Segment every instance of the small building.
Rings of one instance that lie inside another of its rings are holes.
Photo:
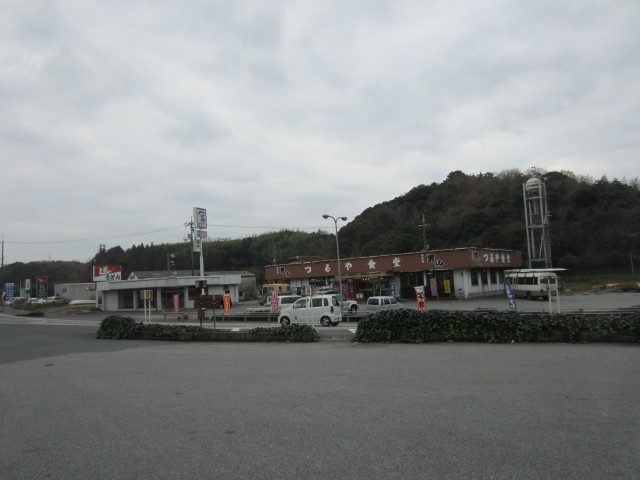
[[[150,306],[151,310],[161,310],[190,309],[194,308],[194,299],[200,296],[202,292],[197,283],[202,279],[206,280],[205,295],[220,295],[229,294],[232,303],[256,297],[256,275],[245,271],[234,272],[210,272],[205,274],[203,279],[198,275],[194,276],[189,272],[177,272],[173,275],[167,275],[167,272],[141,272],[133,273],[125,280],[100,281],[96,283],[97,301],[102,304],[103,311],[133,310],[144,309],[144,292],[151,291]]]
[[[96,301],[96,283],[64,283],[62,284],[54,284],[54,295],[65,302],[78,301]]]
[[[415,287],[424,286],[428,297],[455,297],[461,299],[497,295],[502,293],[504,288],[504,270],[522,267],[522,253],[517,250],[466,247],[460,248],[341,259],[340,266],[343,292],[347,298],[363,299],[377,295],[388,295],[406,298],[415,298]],[[269,282],[289,281],[292,292],[302,293],[306,286],[329,285],[338,288],[339,274],[337,260],[306,260],[296,256],[287,264],[265,266],[265,279]]]

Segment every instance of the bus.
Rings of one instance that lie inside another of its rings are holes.
[[[536,298],[549,299],[549,294],[553,295],[558,293],[558,277],[556,273],[549,269],[523,269],[519,270],[509,270],[505,271],[505,281],[509,282],[513,292],[516,297],[530,299]]]
[[[275,289],[279,296],[290,295],[291,293],[290,285],[287,283],[269,283],[261,285],[260,300],[260,304],[263,305],[267,303],[267,299],[271,297],[271,292]]]

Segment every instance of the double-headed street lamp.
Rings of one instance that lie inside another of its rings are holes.
[[[337,262],[338,266],[339,293],[343,295],[342,287],[342,283],[341,266],[339,244],[338,229],[337,224],[338,220],[347,221],[347,217],[345,216],[335,218],[335,217],[327,214],[323,214],[322,217],[325,219],[331,218],[334,222],[336,237]]]

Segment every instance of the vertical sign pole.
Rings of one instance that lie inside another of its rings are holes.
[[[202,238],[206,236],[206,232],[207,226],[208,226],[206,209],[195,207],[193,209],[193,215],[195,226],[195,232],[198,238],[200,258],[200,270],[201,292],[201,298],[203,299],[205,294],[204,265]],[[215,319],[214,321],[214,330],[215,328]],[[201,321],[201,327],[202,325],[202,319]],[[203,230],[205,234],[203,235]]]

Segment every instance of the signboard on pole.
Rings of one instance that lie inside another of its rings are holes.
[[[26,279],[21,281],[20,288],[20,296],[26,298],[30,298],[31,296],[31,281],[30,279]]]
[[[48,290],[48,277],[44,276],[38,276],[40,277],[36,277],[36,282],[37,288],[36,295],[39,299],[48,297],[47,296]]]
[[[201,252],[201,246],[202,242],[201,238],[197,235],[194,235],[193,238],[193,252],[197,253]]]
[[[198,230],[207,230],[207,216],[206,209],[199,208],[194,206],[193,213],[195,228]]]
[[[6,283],[5,286],[5,292],[6,294],[4,299],[8,301],[14,297],[14,290],[15,286],[14,283]]]

